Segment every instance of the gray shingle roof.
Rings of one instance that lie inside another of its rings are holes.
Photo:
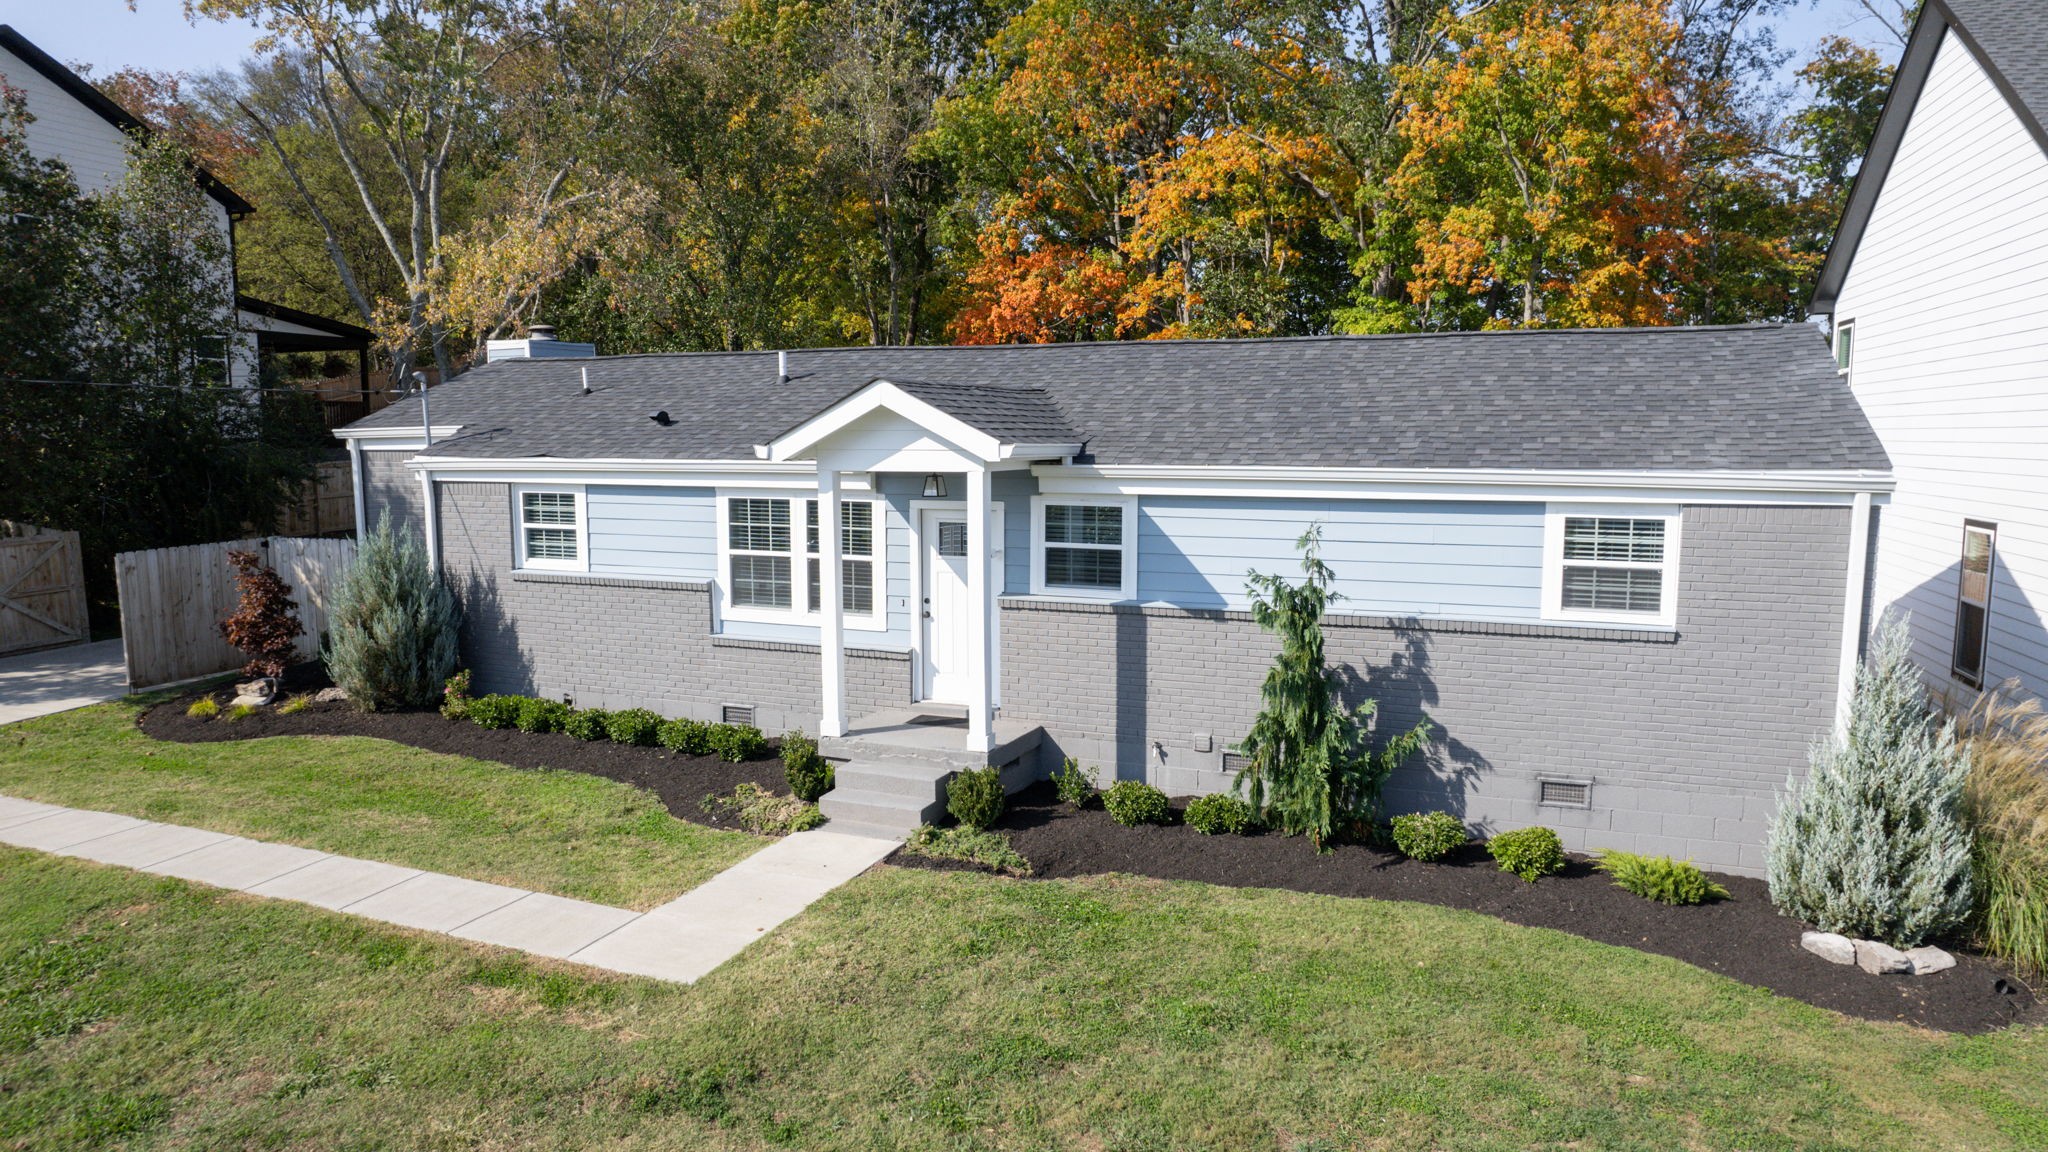
[[[1077,444],[1082,438],[1045,388],[950,384],[940,382],[891,380],[907,394],[924,401],[1007,444]]]
[[[2003,80],[2021,115],[2038,125],[2048,117],[2048,7],[2039,0],[1941,0],[1955,24],[1990,63],[1995,76]]]
[[[435,454],[499,458],[754,459],[753,449],[877,378],[899,381],[1016,431],[1057,414],[1095,463],[1355,467],[1688,470],[1886,469],[1889,462],[1815,329],[1804,324],[1736,327],[1549,331],[976,347],[851,347],[790,352],[790,381],[778,384],[774,352],[676,354],[491,363],[432,391],[434,423],[463,425]],[[357,428],[417,426],[417,400],[406,400],[355,424]],[[667,427],[647,418],[658,408],[675,418]],[[594,392],[579,393],[585,367]]]

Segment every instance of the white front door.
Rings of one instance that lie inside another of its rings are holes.
[[[921,697],[926,700],[968,706],[974,686],[969,649],[970,632],[974,625],[967,579],[968,525],[964,511],[924,510],[920,530],[923,573],[921,635],[922,670]]]

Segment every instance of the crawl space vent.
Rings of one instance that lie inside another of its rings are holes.
[[[1591,783],[1586,781],[1543,779],[1539,785],[1539,803],[1544,805],[1585,809],[1591,806]]]
[[[1250,759],[1243,754],[1234,752],[1226,752],[1222,755],[1221,764],[1222,770],[1227,773],[1241,772],[1250,766]]]
[[[755,707],[748,705],[727,704],[722,706],[721,721],[726,724],[743,725],[753,725],[755,721]]]

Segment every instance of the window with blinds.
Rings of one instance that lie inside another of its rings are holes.
[[[1567,516],[1564,520],[1560,609],[1571,612],[1657,616],[1663,613],[1666,551],[1666,521],[1662,518]]]
[[[580,493],[572,490],[521,490],[518,494],[518,512],[520,523],[519,557],[521,568],[579,570],[584,567],[582,535],[583,531]]]
[[[1951,669],[1954,678],[1972,688],[1982,688],[1988,643],[1988,623],[1995,568],[1996,526],[1985,522],[1965,521],[1959,572],[1958,598]]]
[[[779,615],[791,622],[814,622],[821,611],[820,510],[816,499],[802,500],[803,530],[800,552],[795,527],[796,501],[789,497],[727,497],[723,566],[728,578],[728,606],[749,618],[773,622]],[[882,596],[878,587],[881,515],[877,501],[842,500],[840,530],[842,609],[848,617],[879,627]],[[803,597],[797,597],[799,576],[803,582]]]

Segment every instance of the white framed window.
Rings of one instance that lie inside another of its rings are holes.
[[[588,570],[585,494],[581,487],[524,487],[514,489],[515,547],[518,566],[525,569],[583,572]]]
[[[1546,511],[1542,617],[1549,620],[1676,627],[1681,517],[1676,507],[1552,505]]]
[[[722,589],[722,614],[728,619],[815,625],[821,620],[818,501],[783,494],[719,493],[719,567]],[[847,628],[875,631],[886,630],[886,601],[882,555],[886,513],[881,501],[860,499],[841,501],[842,616]]]
[[[1136,597],[1136,499],[1119,497],[1105,498],[1055,495],[1032,498],[1031,591],[1037,595],[1125,601]]]
[[[1854,356],[1855,325],[1853,320],[1841,320],[1835,326],[1833,336],[1833,351],[1838,374],[1847,376],[1852,371]]]

